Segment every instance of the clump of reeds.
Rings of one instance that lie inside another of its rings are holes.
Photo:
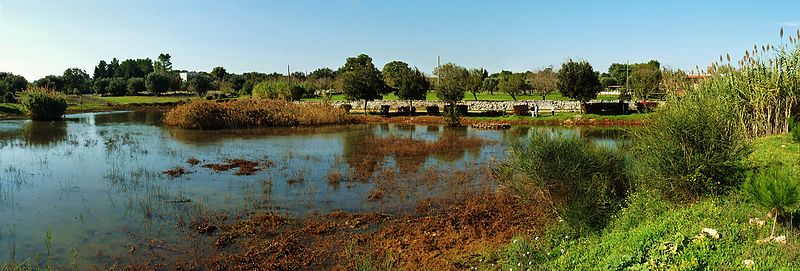
[[[61,94],[50,89],[39,87],[30,87],[21,94],[21,104],[24,112],[33,120],[44,120],[46,121],[61,120],[67,108],[67,101],[63,94]]]
[[[343,124],[353,122],[344,110],[329,105],[319,104],[301,104],[278,100],[251,99],[217,102],[201,100],[195,100],[189,103],[178,106],[166,113],[164,123],[168,125],[188,129],[213,129],[236,128],[247,128],[277,126],[305,126],[320,125]]]
[[[800,102],[800,53],[798,41],[800,37],[800,30],[795,36],[789,35],[787,43],[782,29],[780,30],[781,44],[777,47],[770,44],[760,46],[754,45],[753,49],[745,51],[743,58],[736,63],[732,62],[729,53],[724,59],[721,54],[719,62],[714,62],[707,70],[711,75],[716,75],[709,80],[705,80],[698,85],[695,91],[704,91],[727,97],[739,104],[739,111],[740,125],[749,137],[755,137],[764,135],[784,133],[789,130],[789,122],[793,113],[798,111],[798,102]]]

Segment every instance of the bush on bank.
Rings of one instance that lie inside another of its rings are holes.
[[[277,126],[295,126],[318,125],[341,124],[350,123],[352,120],[344,110],[327,105],[319,104],[300,104],[279,100],[250,99],[219,102],[201,100],[197,100],[178,106],[166,113],[164,120],[165,124],[187,129],[213,129],[236,128],[247,128]]]
[[[709,194],[720,194],[741,183],[743,176],[742,159],[748,154],[748,143],[739,125],[738,107],[725,96],[701,91],[693,91],[681,97],[672,97],[660,111],[653,115],[641,129],[634,130],[632,152],[635,172],[640,187],[662,191],[667,198],[681,200],[692,199]]]
[[[559,217],[577,229],[597,230],[602,228],[617,208],[629,189],[629,179],[625,167],[625,158],[621,151],[599,146],[585,139],[556,135],[536,135],[531,138],[530,143],[511,148],[508,159],[496,169],[504,189],[525,201],[536,200],[549,202]]]
[[[61,120],[67,108],[67,101],[63,94],[61,94],[49,89],[38,87],[30,87],[29,89],[21,93],[21,98],[20,103],[24,112],[33,120],[42,120],[46,121]]]

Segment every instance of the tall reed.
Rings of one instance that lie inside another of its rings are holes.
[[[712,64],[708,69],[709,73],[715,76],[698,84],[696,91],[706,91],[726,96],[740,104],[739,112],[740,124],[747,136],[753,138],[758,136],[783,133],[789,132],[789,121],[798,111],[798,103],[800,95],[800,46],[797,41],[800,37],[800,31],[794,36],[788,36],[788,43],[781,28],[781,43],[777,48],[770,44],[759,46],[754,45],[753,49],[745,51],[743,58],[734,65],[729,55]]]

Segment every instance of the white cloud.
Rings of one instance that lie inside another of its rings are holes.
[[[783,22],[779,23],[780,26],[785,27],[789,27],[796,28],[800,27],[800,21],[785,21],[787,22]]]

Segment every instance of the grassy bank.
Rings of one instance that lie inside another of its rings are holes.
[[[786,227],[790,221],[784,221],[784,227],[779,227],[778,234],[788,236],[785,243],[771,242],[763,243],[759,241],[769,236],[772,222],[766,215],[769,210],[756,204],[738,188],[727,195],[716,197],[703,197],[692,203],[672,203],[651,191],[639,191],[626,200],[625,206],[603,231],[578,238],[572,237],[562,224],[552,225],[548,234],[541,236],[520,236],[502,250],[484,255],[482,261],[504,270],[524,270],[528,268],[550,270],[619,270],[623,269],[696,270],[740,270],[750,267],[756,270],[799,269],[797,262],[800,257],[800,245],[797,241],[799,231],[794,227]],[[758,138],[752,145],[753,152],[744,160],[750,170],[777,163],[796,170],[800,169],[800,144],[792,142],[787,134]],[[712,229],[719,234],[719,238],[701,232],[706,228]]]

